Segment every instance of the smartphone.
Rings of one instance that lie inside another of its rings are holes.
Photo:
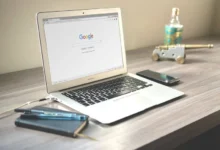
[[[154,81],[165,85],[173,85],[177,84],[180,80],[178,78],[174,77],[164,74],[159,73],[154,71],[149,70],[145,70],[137,73],[136,74],[140,76]]]

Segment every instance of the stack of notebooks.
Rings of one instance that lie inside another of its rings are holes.
[[[25,112],[20,117],[16,119],[15,124],[17,126],[32,129],[53,133],[66,136],[75,137],[80,135],[79,133],[87,126],[88,122],[88,116],[73,112],[64,111],[56,109],[44,107],[34,107],[34,108],[27,110],[21,109],[20,108],[20,113],[21,111]],[[19,110],[15,110],[15,111],[19,111]],[[71,115],[71,117],[69,116],[67,115]]]

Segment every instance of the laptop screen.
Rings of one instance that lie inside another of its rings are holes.
[[[123,62],[120,33],[120,29],[118,19],[118,13],[110,13],[112,14],[82,16],[66,17],[58,18],[44,19],[44,25],[47,48],[51,78],[52,84],[56,84],[85,77],[118,69],[123,67]]]

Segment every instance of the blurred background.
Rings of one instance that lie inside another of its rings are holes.
[[[188,39],[209,36],[220,35],[220,9],[217,8],[220,4],[220,0],[168,0],[164,1],[158,0],[137,0],[133,1],[123,0],[0,0],[0,34],[1,32],[0,41],[0,74],[33,68],[42,66],[36,21],[36,13],[44,11],[52,11],[67,10],[82,9],[101,8],[120,7],[122,11],[123,22],[125,41],[126,50],[133,50],[139,48],[155,45],[162,44],[164,36],[164,25],[169,23],[172,7],[180,7],[180,21],[184,26],[183,39]]]

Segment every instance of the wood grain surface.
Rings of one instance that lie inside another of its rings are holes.
[[[214,49],[198,49],[188,50],[186,62],[183,66],[173,61],[165,61],[153,62],[151,59],[152,47],[127,52],[127,59],[129,72],[134,73],[147,69],[157,71],[181,78],[181,81],[179,85],[172,87],[184,92],[186,96],[182,98],[154,108],[145,111],[129,117],[111,125],[103,125],[91,119],[88,127],[82,133],[97,139],[99,141],[94,141],[82,138],[73,139],[68,137],[27,129],[16,127],[13,122],[20,114],[14,114],[0,120],[0,150],[14,150],[31,149],[35,150],[77,149],[139,149],[171,149],[188,140],[212,128],[220,123],[220,37],[208,37],[204,38],[185,41],[188,43],[195,44],[214,44]],[[14,107],[25,102],[42,98],[47,96],[43,76],[42,67],[34,69],[0,75],[0,112]],[[43,102],[34,105],[44,105],[61,109],[72,110],[56,102],[51,103]],[[32,107],[33,105],[27,106]]]

